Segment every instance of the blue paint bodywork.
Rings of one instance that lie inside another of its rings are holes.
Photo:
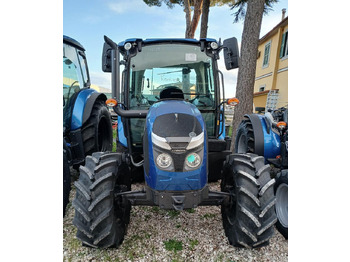
[[[148,186],[155,190],[161,191],[164,190],[178,191],[193,190],[198,190],[203,188],[207,182],[207,152],[206,133],[205,124],[199,110],[193,104],[183,101],[169,100],[156,103],[150,107],[146,120],[147,130],[147,134],[143,134],[148,136],[149,173],[145,175],[145,180]],[[205,136],[203,156],[202,162],[199,168],[195,170],[183,172],[172,172],[161,170],[156,166],[153,155],[152,132],[154,122],[157,117],[164,114],[168,114],[173,113],[189,114],[197,118],[201,126]]]
[[[225,124],[225,118],[223,114],[220,114],[220,119],[219,134],[222,132],[222,133],[218,138],[218,139],[223,140],[224,140],[226,135]],[[221,106],[221,111],[223,111],[223,109]]]
[[[258,115],[262,126],[264,138],[264,155],[265,159],[272,158],[274,158],[278,155],[280,155],[281,147],[280,138],[279,134],[276,134],[272,129],[268,135],[267,130],[267,126],[265,121],[267,121],[263,115]]]
[[[92,89],[84,89],[80,91],[76,99],[73,110],[72,114],[71,125],[71,130],[75,130],[81,128],[83,119],[84,108],[85,108],[86,103],[93,93],[97,92],[96,90]]]
[[[128,145],[127,140],[124,133],[124,128],[122,120],[121,122],[121,118],[122,117],[118,116],[117,120],[118,122],[118,126],[117,124],[118,130],[118,141],[125,147],[129,146]]]

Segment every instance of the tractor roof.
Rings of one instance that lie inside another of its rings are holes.
[[[200,40],[184,38],[156,38],[146,39],[144,40],[140,38],[129,38],[131,39],[127,39],[124,41],[119,43],[118,46],[124,46],[125,43],[130,42],[138,42],[140,41],[147,45],[147,44],[151,44],[170,43],[176,43],[195,44],[200,44],[201,41],[210,42],[218,42],[214,39],[210,38],[200,39]]]
[[[75,47],[83,51],[85,51],[84,47],[77,41],[74,39],[65,35],[63,35],[63,42]]]

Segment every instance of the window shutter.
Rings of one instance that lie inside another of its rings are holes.
[[[285,32],[282,36],[281,46],[280,51],[280,57],[281,59],[284,55],[284,50],[285,44],[286,34]]]
[[[271,44],[269,43],[265,45],[264,55],[263,66],[267,66],[269,61],[270,47]]]

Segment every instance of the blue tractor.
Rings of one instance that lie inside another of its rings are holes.
[[[271,177],[276,179],[274,187],[276,198],[276,202],[275,207],[278,220],[276,226],[280,233],[288,240],[288,107],[283,107],[274,110],[270,109],[263,114],[260,112],[265,111],[265,108],[256,108],[259,113],[255,114],[246,115],[238,127],[235,143],[235,153],[253,153],[264,157],[266,163],[272,165],[271,173]]]
[[[112,142],[113,136],[112,131],[111,118],[105,102],[107,98],[104,94],[100,93],[90,88],[90,79],[84,47],[77,41],[67,36],[63,36],[63,162],[64,166],[63,179],[63,215],[65,215],[65,210],[69,200],[69,195],[71,184],[70,166],[77,168],[84,163],[86,156],[98,151],[112,151]]]
[[[122,243],[130,218],[131,205],[144,205],[179,211],[205,205],[220,205],[225,233],[231,245],[252,248],[267,245],[274,231],[273,227],[277,219],[274,208],[275,198],[273,189],[274,179],[270,179],[270,165],[265,165],[263,157],[252,154],[233,154],[229,151],[230,141],[225,139],[224,116],[224,104],[236,105],[239,101],[234,98],[226,100],[224,96],[223,76],[218,67],[219,54],[222,49],[227,70],[238,68],[238,47],[236,38],[225,39],[222,44],[214,39],[128,39],[118,44],[105,36],[102,58],[102,68],[104,72],[111,72],[112,88],[112,99],[107,100],[107,104],[113,107],[118,116],[118,152],[98,152],[86,157],[85,165],[80,167],[80,179],[75,182],[76,196],[72,204],[75,209],[73,224],[77,227],[77,237],[85,245],[98,248],[117,247]],[[142,168],[145,181],[145,189],[138,191],[131,191],[131,173],[133,166]],[[208,181],[212,172],[221,176],[221,192],[210,191]]]

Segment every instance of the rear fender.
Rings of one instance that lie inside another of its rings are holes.
[[[73,110],[72,115],[71,126],[71,130],[75,130],[81,128],[84,123],[89,119],[94,103],[99,99],[103,100],[101,101],[106,101],[107,97],[102,93],[100,93],[93,89],[84,89],[79,92],[79,93],[76,99]]]
[[[266,159],[270,158],[274,158],[280,154],[281,149],[280,136],[274,132],[271,128],[269,124],[263,115],[255,114],[250,115],[246,115],[250,120],[253,127],[255,147],[255,154],[262,156]]]

